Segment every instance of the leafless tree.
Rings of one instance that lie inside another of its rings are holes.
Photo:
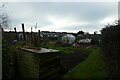
[[[6,4],[7,3],[2,3],[1,1],[0,6],[0,29],[2,29],[3,27],[3,29],[8,27],[8,17],[4,10],[4,8]]]

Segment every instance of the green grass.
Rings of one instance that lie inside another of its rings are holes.
[[[81,52],[88,55],[91,51],[93,49],[87,49],[84,47],[80,47],[68,46],[64,46],[64,47],[59,44],[58,44],[55,42],[51,42],[50,44],[49,42],[46,48],[57,49],[55,50],[60,50],[60,54],[61,53],[65,55],[68,55],[74,53],[76,51]]]
[[[102,65],[103,67],[103,63],[102,54],[101,54],[99,49],[94,49],[90,55],[86,58],[87,59],[83,61],[83,62],[79,64],[69,72],[67,72],[69,73],[65,75],[64,78],[107,78],[106,72],[104,71]]]

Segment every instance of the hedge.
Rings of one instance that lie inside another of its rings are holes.
[[[119,63],[120,65],[119,61],[119,57],[120,59],[119,52],[120,51],[119,47],[120,49],[119,44],[120,38],[119,40],[120,33],[119,35],[120,31],[120,25],[111,25],[110,27],[106,27],[101,30],[101,35],[102,33],[101,40],[101,47],[105,62],[105,68],[108,73],[108,74],[111,79],[113,78],[117,78],[120,76],[118,74],[120,73],[119,70]]]

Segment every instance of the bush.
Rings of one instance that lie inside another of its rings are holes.
[[[101,46],[102,52],[104,56],[105,64],[105,68],[108,73],[110,78],[118,78],[119,75],[117,74],[119,74],[118,69],[120,67],[118,67],[120,63],[119,62],[119,57],[120,59],[119,52],[119,44],[120,38],[119,40],[120,33],[119,35],[120,29],[120,25],[116,25],[116,26],[111,25],[110,27],[106,27],[101,30],[102,35],[101,38]]]

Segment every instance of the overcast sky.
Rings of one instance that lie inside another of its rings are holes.
[[[37,27],[36,32],[39,28],[42,31],[53,31],[60,32],[58,31],[67,32],[77,32],[80,30],[82,30],[86,32],[93,33],[94,31],[98,31],[102,28],[109,23],[111,24],[116,20],[114,19],[118,19],[118,3],[116,2],[7,2],[7,4],[4,8],[5,12],[6,11],[9,18],[11,22],[11,26],[13,27],[17,27],[17,30],[21,31],[21,23],[24,22],[25,24],[26,31],[30,31],[32,26],[34,32],[35,28],[36,23],[37,23]]]

